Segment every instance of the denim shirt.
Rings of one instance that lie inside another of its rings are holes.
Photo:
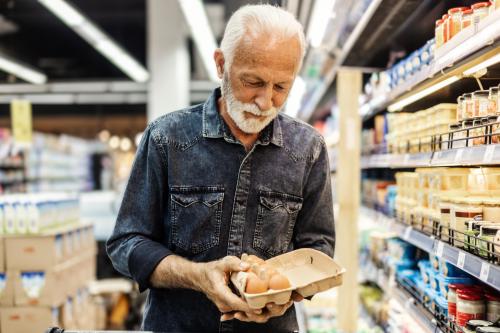
[[[234,320],[221,323],[219,310],[203,293],[184,289],[157,289],[150,286],[149,277],[159,262],[168,255],[175,254],[196,262],[208,262],[229,255],[240,257],[242,253],[254,254],[265,259],[299,248],[315,248],[333,257],[335,241],[333,209],[327,152],[323,138],[309,125],[280,114],[263,130],[252,149],[247,152],[244,147],[231,133],[219,114],[217,101],[220,96],[220,89],[216,89],[208,100],[203,104],[162,116],[148,126],[139,145],[113,233],[107,243],[107,250],[115,268],[123,274],[137,281],[141,290],[149,289],[142,329],[163,332],[287,332],[299,330],[293,306],[282,317],[272,318],[266,324],[246,323]]]

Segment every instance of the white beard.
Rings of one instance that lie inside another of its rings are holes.
[[[222,83],[221,91],[226,103],[226,108],[229,115],[238,127],[241,130],[246,133],[253,134],[261,132],[278,114],[281,110],[281,108],[272,107],[262,112],[257,105],[253,103],[243,103],[236,99],[232,91],[229,80],[225,73]],[[251,118],[246,118],[244,113],[247,112],[251,113],[257,116],[264,116],[267,117],[263,119]]]

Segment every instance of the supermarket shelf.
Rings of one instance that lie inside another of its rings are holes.
[[[364,120],[368,119],[386,109],[389,104],[406,98],[415,93],[423,90],[437,84],[454,76],[462,77],[464,71],[473,67],[490,57],[500,53],[500,11],[496,11],[478,25],[467,30],[462,31],[446,44],[436,51],[436,60],[428,66],[424,67],[410,79],[386,95],[372,100],[361,106],[360,111]]]
[[[496,165],[500,164],[500,144],[490,145],[486,145],[446,150],[430,153],[406,154],[375,154],[361,157],[361,165],[362,169],[379,168],[408,168],[438,166],[469,166]]]
[[[438,333],[442,333],[442,332],[437,325],[436,321],[432,315],[426,310],[415,300],[411,294],[399,288],[394,288],[393,297],[407,310],[411,317],[417,321],[427,332]]]
[[[399,223],[394,219],[368,208],[363,208],[364,213],[370,214],[387,228],[399,235],[400,238],[418,247],[423,250],[440,258],[463,270],[476,278],[500,291],[500,266],[492,264],[481,258],[428,236],[409,226]]]

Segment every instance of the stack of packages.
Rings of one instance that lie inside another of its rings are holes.
[[[73,217],[65,219],[61,217],[71,210],[59,206],[57,212],[62,223],[32,232],[21,233],[19,228],[2,228],[3,234],[0,239],[0,333],[13,332],[19,333],[44,332],[49,326],[62,326],[68,329],[89,329],[95,322],[93,305],[87,287],[89,282],[95,280],[96,272],[96,247],[92,225],[78,223],[78,217],[71,213],[67,215]],[[18,226],[19,220],[27,216],[7,212],[4,216],[4,227],[12,223],[12,218]]]

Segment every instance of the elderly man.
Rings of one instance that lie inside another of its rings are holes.
[[[228,276],[232,272],[246,270],[249,266],[238,259],[243,252],[269,258],[297,248],[315,248],[333,257],[335,238],[327,153],[323,139],[312,127],[279,113],[287,98],[302,61],[305,45],[302,28],[292,15],[281,9],[266,4],[241,7],[229,20],[220,48],[213,55],[222,84],[204,104],[162,116],[147,127],[138,150],[114,232],[107,244],[108,252],[117,270],[137,281],[141,290],[150,289],[142,328],[155,331],[232,332],[290,332],[298,329],[292,300],[284,305],[268,304],[263,310],[253,310],[230,289]]]

